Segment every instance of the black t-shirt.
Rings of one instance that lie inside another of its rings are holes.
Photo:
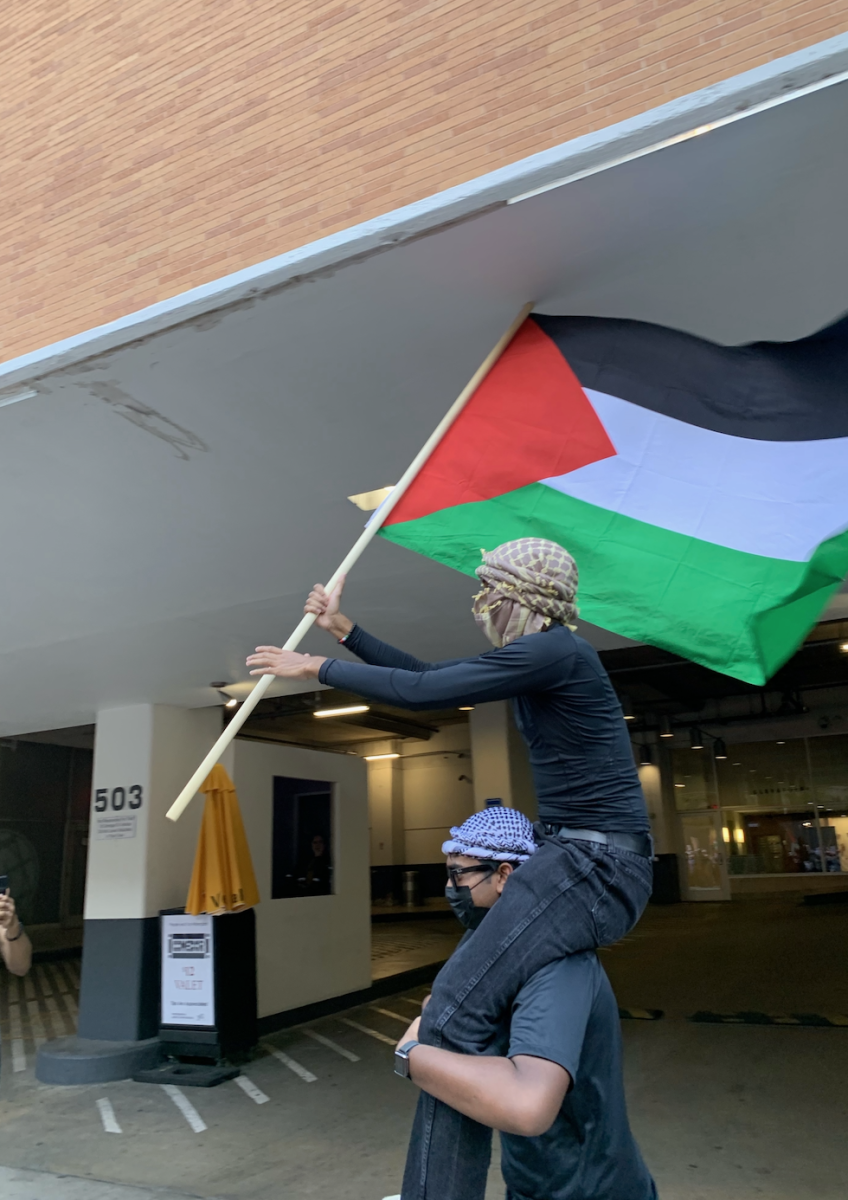
[[[597,653],[590,644],[563,626],[518,638],[508,645],[473,658],[427,663],[385,644],[355,625],[347,639],[345,647],[364,661],[360,664],[329,658],[320,668],[318,681],[412,711],[511,699],[516,723],[527,745],[541,820],[572,826],[614,832],[649,832],[647,812],[620,703]]]
[[[534,975],[518,994],[512,1010],[508,1056],[529,1055],[558,1063],[574,1080],[552,1129],[533,1139],[502,1133],[502,1172],[512,1200],[656,1200],[657,1191],[629,1127],[623,1084],[621,1035],[617,1004],[607,977],[594,952],[585,952],[554,962]]]

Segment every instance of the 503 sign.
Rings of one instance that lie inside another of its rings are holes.
[[[94,811],[98,813],[111,812],[134,811],[140,809],[143,803],[143,789],[141,785],[137,784],[128,787],[100,788],[95,791],[94,800]]]

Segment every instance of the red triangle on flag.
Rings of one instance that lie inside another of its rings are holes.
[[[386,525],[414,520],[445,508],[492,498],[550,477],[559,476],[617,453],[607,433],[575,375],[552,339],[529,317],[456,420],[387,519]]]

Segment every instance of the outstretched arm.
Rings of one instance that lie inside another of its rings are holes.
[[[573,646],[540,632],[477,657],[444,664],[421,672],[303,655],[273,647],[260,647],[247,661],[253,675],[267,671],[282,677],[316,678],[332,687],[347,690],[369,699],[416,711],[454,704],[460,705],[484,703],[542,691],[563,682],[573,662]]]
[[[420,660],[376,638],[369,634],[339,610],[345,577],[342,578],[332,592],[328,593],[323,585],[315,584],[308,597],[304,609],[305,614],[315,614],[318,627],[324,629],[339,641],[343,640],[346,648],[367,664],[417,672],[437,669],[458,660],[449,660],[444,663],[431,663]]]
[[[551,1128],[571,1083],[569,1073],[555,1062],[524,1055],[509,1058],[460,1054],[422,1044],[413,1048],[409,1055],[410,1077],[421,1089],[472,1119],[501,1132],[529,1137],[539,1136]],[[418,1030],[418,1017],[398,1044],[416,1039]]]

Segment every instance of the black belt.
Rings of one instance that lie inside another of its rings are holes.
[[[629,851],[649,858],[653,858],[653,842],[649,833],[635,834],[619,832],[605,832],[581,828],[577,829],[554,823],[540,822],[545,835],[561,838],[590,841]]]

